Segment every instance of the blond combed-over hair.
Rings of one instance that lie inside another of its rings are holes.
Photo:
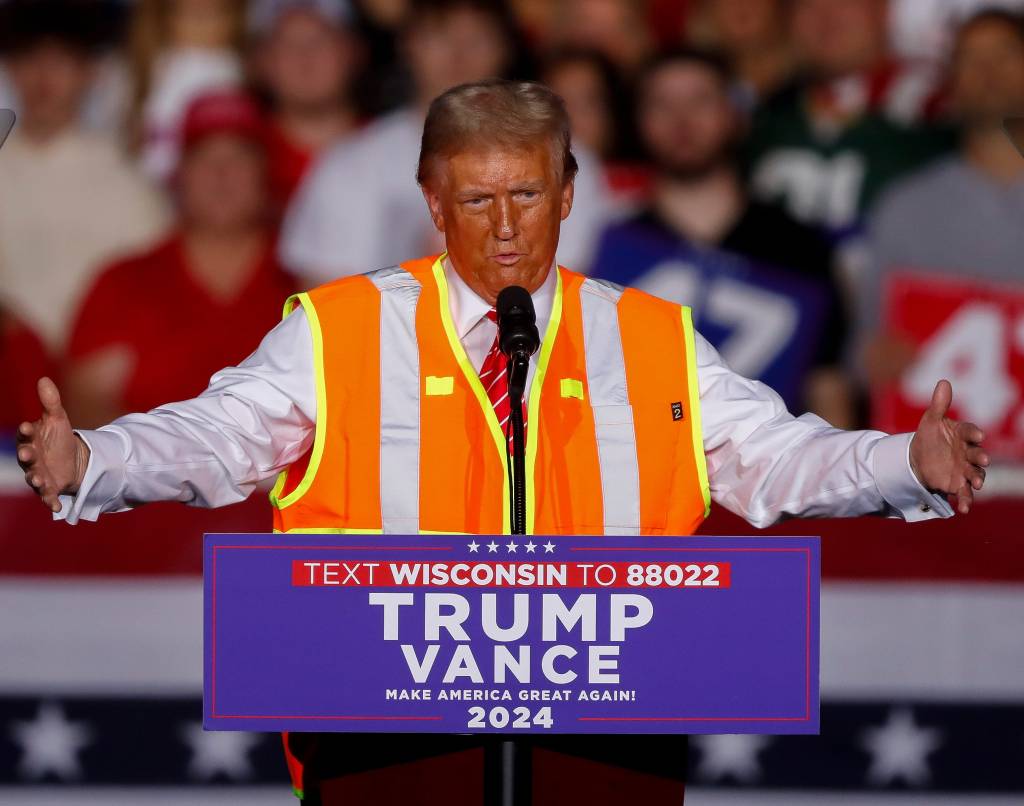
[[[437,160],[473,148],[532,148],[545,141],[551,146],[554,164],[560,169],[563,183],[571,181],[579,169],[572,153],[569,120],[563,100],[546,85],[534,82],[489,79],[484,81],[459,85],[444,92],[431,103],[424,126],[416,181],[423,185],[428,182]]]

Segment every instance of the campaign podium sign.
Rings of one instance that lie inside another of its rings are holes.
[[[541,734],[817,733],[819,728],[819,540],[815,537],[624,537],[304,534],[207,534],[204,547],[205,640],[204,727],[214,730]]]

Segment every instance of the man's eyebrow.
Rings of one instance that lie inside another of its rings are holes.
[[[463,200],[475,198],[490,198],[493,194],[486,190],[478,188],[469,187],[456,192],[456,197]]]

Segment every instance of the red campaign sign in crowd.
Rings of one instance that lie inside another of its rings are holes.
[[[976,423],[986,432],[986,449],[996,458],[1024,460],[1024,286],[1000,285],[931,274],[921,271],[895,273],[888,281],[883,307],[883,324],[887,331],[910,341],[916,348],[915,360],[894,383],[878,391],[873,400],[875,427],[888,431],[913,431],[929,402],[937,379],[948,378],[954,389],[951,416]]]

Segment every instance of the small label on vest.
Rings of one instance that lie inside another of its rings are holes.
[[[672,419],[675,421],[681,420],[683,417],[683,406],[681,402],[673,402],[671,405]]]
[[[427,376],[425,386],[426,395],[431,396],[445,396],[453,394],[454,384],[454,380],[453,376]]]
[[[584,396],[583,382],[580,379],[562,378],[560,383],[561,395],[564,398],[574,398],[582,400]]]

